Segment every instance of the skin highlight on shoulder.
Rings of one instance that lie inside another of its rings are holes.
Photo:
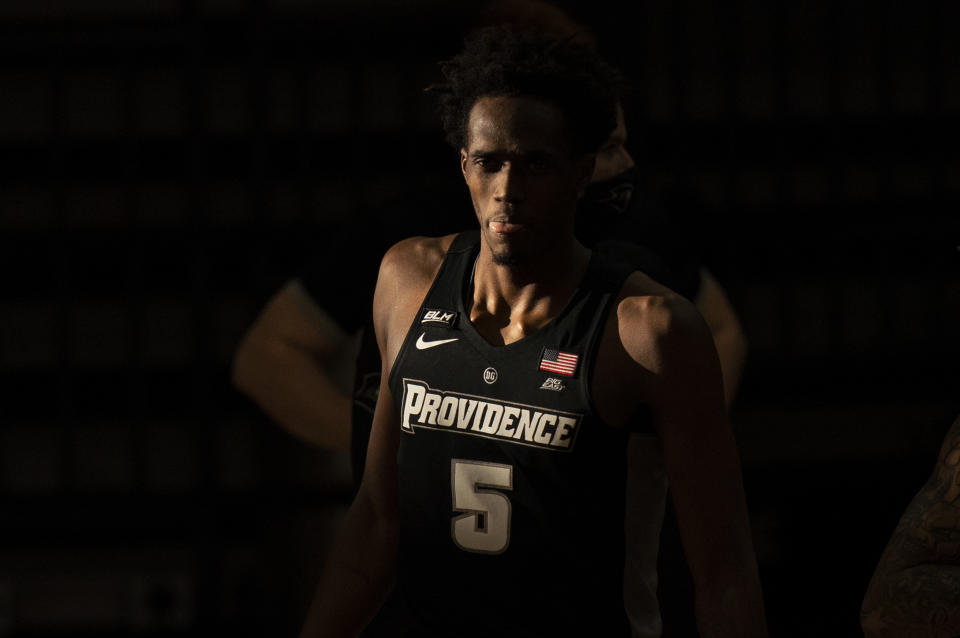
[[[401,274],[408,276],[423,273],[432,275],[442,261],[445,254],[455,235],[450,235],[442,237],[413,237],[402,240],[390,248],[384,256],[381,268],[389,273]]]
[[[598,368],[604,378],[616,380],[612,383],[593,384],[592,391],[597,409],[606,421],[612,425],[628,423],[642,406],[683,400],[682,393],[672,389],[685,370],[695,366],[698,374],[712,375],[711,366],[719,367],[709,330],[696,308],[691,302],[641,272],[634,272],[626,281],[613,307],[598,355]]]
[[[401,241],[389,249],[382,260],[373,305],[374,324],[384,360],[392,362],[399,351],[413,318],[426,295],[434,278],[439,270],[447,251],[456,235],[450,235],[443,237],[414,237]]]
[[[398,242],[386,252],[381,262],[374,302],[375,310],[379,301],[387,300],[386,308],[399,302],[408,294],[416,294],[416,290],[424,285],[429,286],[440,267],[447,250],[456,235],[442,237],[412,237]]]
[[[636,272],[628,279],[616,304],[619,336],[625,350],[635,361],[653,372],[661,369],[660,350],[666,339],[674,339],[700,332],[702,320],[693,304],[678,294],[664,287],[642,273]]]

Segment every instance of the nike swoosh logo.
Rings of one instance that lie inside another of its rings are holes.
[[[454,338],[441,340],[429,341],[431,342],[424,341],[425,333],[421,334],[416,343],[416,348],[419,350],[423,350],[431,348],[440,345],[456,341],[460,338]]]

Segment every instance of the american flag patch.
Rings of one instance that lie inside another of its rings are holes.
[[[577,366],[579,356],[574,354],[563,352],[556,349],[545,348],[539,366],[539,370],[545,371],[567,376],[573,376]]]

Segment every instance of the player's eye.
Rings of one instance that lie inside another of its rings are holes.
[[[474,163],[486,172],[497,172],[501,167],[503,162],[490,158],[477,158]]]

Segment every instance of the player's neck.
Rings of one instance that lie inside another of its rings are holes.
[[[552,252],[547,259],[539,259],[535,262],[512,265],[495,264],[491,253],[482,247],[477,260],[472,292],[471,320],[490,341],[500,341],[490,331],[481,329],[485,323],[495,324],[505,343],[509,343],[544,325],[561,311],[580,284],[590,261],[590,251],[574,240],[567,251]]]

